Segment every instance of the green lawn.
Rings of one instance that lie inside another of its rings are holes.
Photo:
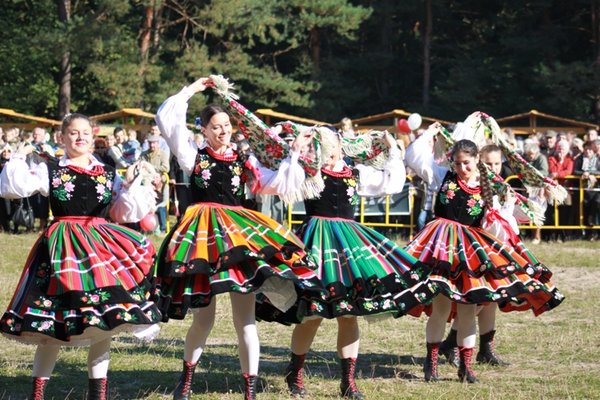
[[[371,323],[361,320],[361,353],[358,364],[358,385],[369,399],[585,399],[600,398],[600,341],[598,334],[600,314],[596,308],[600,303],[600,243],[578,242],[560,244],[543,244],[530,247],[554,272],[554,282],[567,297],[561,306],[537,318],[529,313],[498,314],[497,352],[513,365],[503,368],[475,366],[480,382],[476,385],[461,384],[457,381],[455,368],[441,364],[442,383],[428,384],[423,381],[421,367],[425,353],[424,338],[425,318],[384,319]],[[109,380],[111,399],[168,399],[180,372],[183,340],[190,319],[163,324],[159,338],[150,344],[139,343],[129,336],[117,336],[113,342]],[[194,399],[240,399],[242,387],[237,352],[237,342],[232,323],[228,296],[219,297],[217,321],[194,381]],[[275,399],[288,398],[282,373],[287,365],[291,327],[259,322],[262,349],[259,399]],[[336,322],[324,321],[307,361],[307,387],[311,399],[338,398],[339,372],[335,350]],[[0,399],[24,399],[30,390],[31,364],[35,348],[0,337]],[[86,348],[63,348],[53,376],[48,386],[47,399],[82,399],[87,388]],[[0,307],[3,312],[14,290],[27,254],[36,237],[32,235],[0,235],[0,285],[4,289],[0,295]]]

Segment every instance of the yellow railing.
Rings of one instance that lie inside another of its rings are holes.
[[[409,231],[409,237],[412,238],[416,225],[414,215],[414,200],[417,190],[414,186],[407,184],[400,195],[406,193],[408,208],[400,213],[391,210],[391,205],[393,196],[386,196],[378,199],[378,204],[383,206],[382,212],[378,213],[374,213],[372,207],[368,204],[373,202],[373,199],[369,199],[361,198],[359,207],[355,219],[366,226],[392,228],[407,228]],[[579,203],[570,207],[578,207],[578,217],[579,225],[559,225],[559,214],[560,210],[557,204],[551,205],[555,208],[554,213],[554,221],[547,221],[540,229],[600,229],[600,225],[589,226],[584,224],[583,196],[586,190],[582,185],[582,180],[581,176],[575,176],[571,175],[563,178],[567,180],[575,180],[579,183],[577,188],[571,188],[567,187],[571,194],[579,192]],[[303,207],[297,203],[293,206],[288,208],[287,222],[289,226],[298,225],[304,221],[296,217],[303,215]],[[533,223],[525,225],[520,225],[520,229],[538,229]],[[396,221],[403,217],[408,219],[408,223],[401,223]],[[517,175],[506,178],[507,183],[514,179],[518,179]],[[373,216],[379,221],[372,221]],[[600,179],[600,174],[596,177]]]
[[[416,189],[411,185],[407,183],[403,191],[399,194],[376,198],[367,198],[361,197],[358,207],[358,212],[355,219],[366,226],[392,228],[408,228],[410,237],[412,237],[416,224],[414,220],[414,200]],[[287,222],[289,227],[300,224],[304,221],[293,217],[304,215],[303,203],[296,203],[288,208]],[[397,221],[408,218],[408,223],[402,223]],[[373,221],[372,218],[376,218],[380,221]]]
[[[577,187],[564,187],[570,192],[572,199],[577,192],[579,201],[577,205],[566,206],[560,207],[564,210],[565,207],[577,207],[578,213],[578,219],[579,225],[559,225],[559,214],[561,210],[558,204],[548,205],[550,207],[554,207],[554,221],[545,221],[544,225],[539,228],[548,230],[557,229],[600,229],[600,225],[588,226],[590,225],[584,225],[584,193],[589,190],[594,190],[599,191],[599,188],[591,189],[587,189],[583,187],[582,182],[584,181],[581,176],[570,175],[560,179],[577,181]],[[520,225],[519,229],[537,229],[537,227],[531,223],[526,225]],[[518,176],[514,175],[506,178],[507,183],[518,178]],[[595,176],[600,179],[600,174]]]

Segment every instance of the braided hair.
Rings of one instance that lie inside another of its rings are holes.
[[[484,202],[484,209],[493,205],[493,192],[491,183],[488,177],[487,167],[480,159],[477,164],[480,175],[479,182],[480,180],[481,195]],[[455,154],[462,152],[470,156],[475,158],[478,156],[479,152],[477,145],[469,139],[463,139],[456,142],[452,148],[451,153],[451,158],[454,159]]]

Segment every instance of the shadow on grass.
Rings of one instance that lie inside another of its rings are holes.
[[[141,345],[131,338],[119,338],[118,343],[126,345],[116,348],[111,354],[111,360],[123,363],[123,357],[130,357],[141,365],[130,364],[128,369],[113,367],[109,370],[109,390],[111,399],[145,398],[151,396],[163,395],[169,398],[181,371],[181,359],[183,352],[183,339],[157,339],[150,345]],[[243,387],[237,345],[225,344],[207,346],[195,374],[193,388],[195,394],[212,393],[243,393]],[[400,379],[409,381],[422,380],[422,376],[409,372],[409,368],[414,371],[414,365],[422,365],[424,359],[406,355],[398,355],[378,353],[363,353],[358,356],[356,375],[358,379]],[[48,385],[46,399],[83,399],[87,390],[87,370],[85,362],[76,363],[59,361]],[[289,347],[261,346],[260,378],[257,386],[259,392],[267,391],[272,393],[285,392],[284,372],[289,360]],[[336,351],[311,351],[307,357],[305,368],[307,381],[320,379],[340,381],[339,359]],[[0,375],[0,387],[5,389],[0,390],[0,399],[24,399],[31,391],[31,377],[28,373],[10,377]],[[127,346],[136,342],[136,346]]]

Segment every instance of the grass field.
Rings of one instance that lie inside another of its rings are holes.
[[[530,248],[554,273],[554,281],[567,298],[560,307],[536,318],[530,313],[498,314],[496,351],[512,366],[500,368],[475,365],[480,381],[477,385],[462,384],[457,381],[455,369],[445,364],[441,365],[442,382],[427,385],[422,378],[425,319],[406,317],[397,320],[385,319],[371,323],[361,320],[361,352],[358,363],[358,386],[370,399],[600,399],[600,394],[600,244],[576,241],[563,244],[541,244]],[[180,372],[183,340],[190,319],[163,324],[159,338],[150,344],[138,343],[129,336],[118,336],[113,340],[109,381],[111,399],[168,399]],[[237,342],[231,319],[230,305],[227,296],[221,296],[218,303],[217,320],[195,377],[193,399],[242,399],[242,385],[237,354]],[[258,323],[261,342],[260,387],[259,400],[288,398],[283,377],[288,358],[291,328],[275,324]],[[335,349],[336,323],[325,320],[315,340],[313,350],[307,359],[306,385],[312,399],[333,399],[339,396],[339,371]],[[31,365],[35,348],[0,337],[0,399],[24,399],[29,392],[31,381]],[[47,391],[47,399],[83,399],[87,388],[87,348],[63,348]],[[37,236],[0,234],[0,309],[4,312],[19,278],[25,258]]]

